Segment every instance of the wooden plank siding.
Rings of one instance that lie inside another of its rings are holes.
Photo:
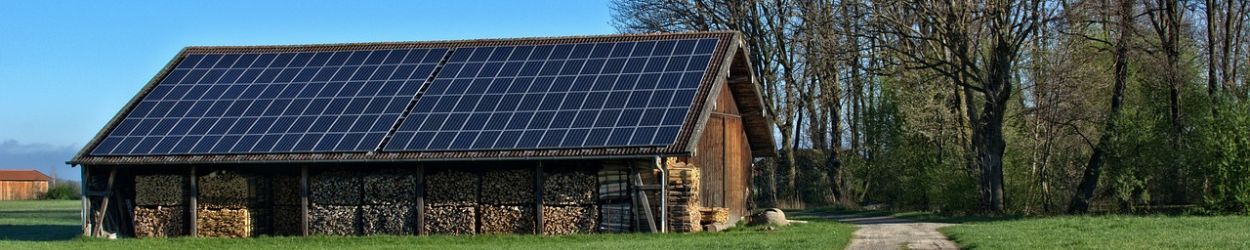
[[[696,165],[700,168],[701,176],[700,205],[704,207],[722,207],[729,208],[731,212],[731,221],[744,216],[749,212],[746,204],[749,196],[750,169],[752,152],[734,96],[730,92],[729,88],[722,88],[717,96],[716,103],[706,123],[693,159]]]
[[[48,181],[0,181],[0,200],[28,200],[39,199],[48,189]]]

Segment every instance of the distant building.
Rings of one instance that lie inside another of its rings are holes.
[[[36,170],[0,170],[0,200],[31,200],[40,198],[47,192],[49,185],[50,177]]]

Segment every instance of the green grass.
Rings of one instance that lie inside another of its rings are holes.
[[[78,201],[43,201],[39,202],[0,202],[0,249],[202,249],[441,249],[705,249],[842,249],[848,242],[854,227],[834,222],[811,219],[812,223],[800,224],[768,232],[757,228],[736,228],[727,232],[684,234],[597,234],[545,237],[526,235],[464,236],[428,236],[310,237],[261,237],[245,239],[181,238],[163,239],[131,239],[113,240],[83,239],[74,237],[79,233]]]
[[[1202,217],[1196,216],[1063,216],[1038,218],[955,218],[939,219],[935,221],[966,222],[940,230],[962,247],[972,249],[1250,249],[1250,217],[1235,216]]]

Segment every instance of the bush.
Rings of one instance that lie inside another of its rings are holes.
[[[43,199],[54,200],[74,200],[79,199],[81,194],[79,185],[77,182],[67,181],[58,181],[55,185],[51,186],[45,194]]]

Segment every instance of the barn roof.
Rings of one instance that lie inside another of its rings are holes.
[[[0,181],[48,181],[52,178],[36,170],[0,170]]]
[[[765,109],[747,57],[748,49],[737,32],[694,32],[570,37],[266,46],[214,46],[185,48],[122,109],[73,160],[71,164],[173,164],[302,162],[407,161],[598,158],[691,154],[720,88],[730,88],[741,110],[750,145],[757,156],[772,156],[774,146]]]

